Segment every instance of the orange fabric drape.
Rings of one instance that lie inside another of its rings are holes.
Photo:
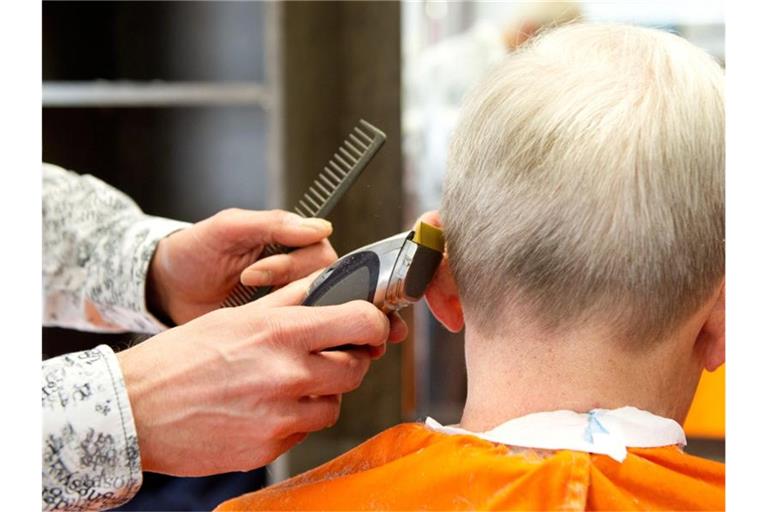
[[[724,465],[685,454],[675,446],[630,450],[624,462],[619,463],[609,457],[568,450],[549,451],[515,448],[466,435],[448,435],[432,431],[421,424],[403,424],[390,429],[326,464],[274,486],[227,501],[218,507],[218,511],[271,510],[647,510],[718,510],[724,508]]]

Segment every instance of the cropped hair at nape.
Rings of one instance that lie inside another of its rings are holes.
[[[668,334],[713,295],[724,274],[724,135],[723,70],[713,58],[680,37],[658,30],[621,25],[574,24],[545,33],[508,57],[468,95],[451,143],[442,207],[450,264],[458,285],[468,322],[487,334],[503,332],[505,315],[511,311],[523,312],[547,330],[567,329],[598,322],[623,339],[651,342]]]

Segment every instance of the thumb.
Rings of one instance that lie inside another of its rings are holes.
[[[268,308],[300,305],[306,296],[307,291],[314,280],[324,269],[321,269],[304,278],[293,282],[279,289],[274,291],[258,300],[243,307],[251,307]]]

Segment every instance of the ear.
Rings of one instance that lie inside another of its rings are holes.
[[[697,337],[696,343],[700,346],[703,354],[703,359],[704,368],[709,371],[714,371],[725,362],[725,283],[723,282],[715,302]]]
[[[437,320],[448,330],[455,333],[461,331],[464,325],[463,311],[458,294],[456,285],[447,261],[447,255],[443,259],[432,281],[426,290],[425,297],[430,310]]]
[[[448,255],[446,251],[443,259],[426,291],[425,296],[428,306],[437,320],[451,332],[458,332],[463,328],[464,322],[463,311],[460,301],[456,284],[448,264]],[[437,227],[443,227],[438,211],[431,211],[422,215],[419,220]]]

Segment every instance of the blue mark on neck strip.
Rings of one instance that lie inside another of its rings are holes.
[[[609,432],[600,421],[597,416],[600,411],[593,410],[588,413],[588,424],[584,432],[583,436],[585,440],[591,444],[594,444],[594,433],[604,433],[608,434]]]

